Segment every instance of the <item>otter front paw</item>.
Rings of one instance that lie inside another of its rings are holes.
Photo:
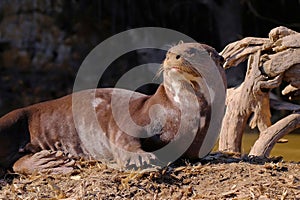
[[[32,155],[26,155],[17,160],[13,166],[13,170],[18,173],[27,174],[31,174],[35,172],[40,172],[61,173],[68,173],[72,171],[74,167],[72,167],[75,163],[75,161],[71,159],[60,151],[53,151],[43,150],[41,151],[36,153]]]
[[[155,155],[156,154],[145,152],[142,152],[138,153],[131,153],[130,156],[128,156],[124,163],[125,164],[124,166],[126,170],[141,170],[154,171],[162,167],[164,163],[159,160]]]

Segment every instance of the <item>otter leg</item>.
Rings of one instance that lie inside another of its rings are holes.
[[[147,169],[152,170],[160,167],[163,163],[152,153],[151,153],[140,151],[141,152],[134,153],[131,155],[129,159],[128,158],[125,165],[126,169],[138,169],[145,170]]]
[[[130,170],[132,169],[137,170],[137,169],[144,170],[148,170],[152,171],[157,169],[165,165],[165,164],[156,157],[156,155],[150,152],[146,152],[142,150],[140,150],[136,152],[127,152],[123,151],[121,154],[117,155],[115,155],[117,159],[116,159],[119,164],[120,165],[125,167],[125,169]]]
[[[25,155],[15,162],[13,166],[13,170],[18,173],[27,174],[31,174],[35,172],[49,172],[54,174],[59,173],[68,173],[72,171],[74,167],[72,167],[75,163],[75,161],[71,159],[60,151],[53,151],[43,150],[33,154]]]

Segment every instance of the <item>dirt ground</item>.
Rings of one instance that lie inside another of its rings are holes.
[[[246,157],[242,158],[232,155],[217,153],[212,153],[203,160],[193,163],[189,163],[186,161],[180,161],[156,172],[122,172],[108,168],[104,165],[98,162],[93,161],[85,162],[82,161],[78,162],[76,169],[71,173],[63,175],[37,174],[28,176],[12,174],[7,174],[0,179],[0,199],[107,199],[262,199],[300,199],[300,163],[282,162],[279,158],[275,158],[268,160],[253,159]]]

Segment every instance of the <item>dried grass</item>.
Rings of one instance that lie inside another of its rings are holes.
[[[147,172],[141,173],[137,171],[123,172],[108,168],[105,165],[95,161],[86,162],[78,160],[77,169],[71,173],[63,175],[41,174],[37,174],[28,176],[8,174],[0,180],[0,199],[111,199],[260,199],[300,199],[300,163],[288,163],[282,162],[277,159],[269,160],[254,160],[250,158],[241,158],[235,155],[215,153],[196,163],[178,162],[156,172]]]

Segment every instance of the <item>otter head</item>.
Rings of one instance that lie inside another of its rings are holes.
[[[184,82],[193,85],[193,83],[201,78],[201,72],[200,68],[207,68],[208,71],[210,67],[216,67],[211,65],[215,64],[216,65],[222,76],[224,84],[226,84],[226,80],[224,71],[222,67],[224,61],[223,57],[219,55],[217,51],[213,48],[207,45],[198,43],[182,43],[169,49],[167,53],[161,69],[164,73],[164,79],[166,84],[171,81],[175,81]]]

